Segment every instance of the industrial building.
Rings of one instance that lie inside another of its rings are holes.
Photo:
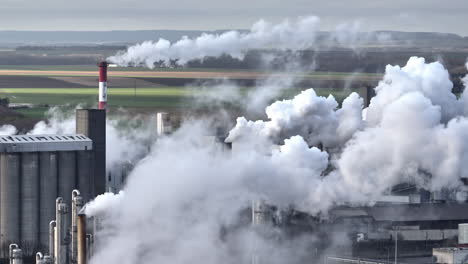
[[[76,134],[66,135],[22,135],[0,136],[0,258],[6,258],[13,252],[9,244],[17,244],[22,250],[22,254],[26,256],[33,256],[39,251],[49,248],[49,230],[51,221],[56,219],[56,198],[61,196],[66,207],[71,208],[73,189],[79,189],[84,202],[89,201],[106,190],[106,112],[105,108],[107,99],[107,63],[100,63],[99,102],[99,109],[80,109],[76,111]],[[67,221],[72,220],[69,215]]]
[[[20,245],[24,253],[32,255],[38,250],[46,247],[49,236],[49,222],[55,218],[55,201],[58,196],[63,197],[66,203],[71,203],[71,192],[75,189],[80,189],[83,197],[86,201],[105,191],[105,114],[103,110],[77,110],[77,134],[69,135],[24,135],[0,136],[0,242],[2,250],[2,256],[6,257],[9,244],[16,243]]]

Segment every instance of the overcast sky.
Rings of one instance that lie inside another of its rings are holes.
[[[288,17],[292,18],[297,16],[316,15],[321,17],[324,31],[334,27],[339,23],[359,20],[365,30],[383,29],[388,30],[452,32],[468,37],[468,0],[280,0],[119,0],[0,0],[0,30],[106,30],[129,29],[216,29],[249,28],[251,24],[261,18],[276,22]]]

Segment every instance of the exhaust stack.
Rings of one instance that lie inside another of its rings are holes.
[[[77,217],[77,264],[86,264],[87,262],[87,245],[86,224],[86,215],[82,213],[79,213]]]
[[[71,230],[72,230],[71,234],[72,238],[71,241],[71,259],[73,263],[76,263],[77,255],[77,236],[78,228],[77,228],[79,213],[83,207],[84,203],[83,199],[81,196],[80,192],[77,190],[73,190],[72,195],[72,223]]]
[[[106,109],[107,101],[107,71],[108,63],[105,61],[103,61],[98,64],[99,68],[99,109]]]

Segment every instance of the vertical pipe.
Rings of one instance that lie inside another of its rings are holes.
[[[54,255],[55,255],[54,251],[55,243],[55,232],[56,222],[57,221],[53,220],[49,223],[49,255],[53,260]]]
[[[41,252],[37,252],[36,255],[36,264],[43,264],[43,259],[44,257],[42,253]]]
[[[397,264],[398,262],[398,231],[399,230],[395,229],[395,253],[394,264]]]
[[[84,204],[82,197],[80,196],[80,192],[77,190],[73,190],[72,195],[72,227],[71,225],[72,230],[71,235],[72,233],[71,246],[71,260],[74,264],[75,263],[77,258],[77,224],[79,212],[80,212]]]
[[[9,256],[8,254],[9,259],[9,263],[12,264],[13,262],[13,251],[14,249],[18,249],[19,248],[17,244],[10,244],[9,247]]]
[[[260,227],[265,223],[266,219],[266,213],[267,215],[265,202],[261,200],[254,200],[256,201],[252,201],[252,206],[251,210],[252,212],[252,226],[258,230],[259,226]],[[258,242],[256,237],[254,235],[252,245],[252,257],[251,262],[252,264],[256,264],[260,263],[260,253],[258,247]]]
[[[12,264],[23,264],[23,254],[21,249],[17,248],[12,250],[11,261]]]
[[[65,245],[66,231],[66,222],[67,208],[66,203],[63,202],[63,198],[60,197],[56,199],[56,229],[55,234],[56,232],[55,245],[55,264],[66,264],[66,249]]]
[[[87,262],[87,246],[86,225],[86,215],[84,214],[79,214],[77,220],[77,250],[77,256],[78,264],[86,264]]]
[[[99,109],[106,109],[107,101],[107,69],[108,63],[104,61],[103,61],[98,64],[99,68]]]
[[[92,234],[87,234],[86,237],[86,246],[87,250],[86,255],[86,259],[90,259],[93,254],[93,251],[94,239]]]
[[[172,126],[171,126],[169,117],[168,113],[162,112],[158,112],[156,116],[156,126],[157,131],[156,131],[158,136],[162,136],[164,135],[172,132]]]
[[[53,261],[51,256],[44,256],[43,260],[43,264],[53,264]]]

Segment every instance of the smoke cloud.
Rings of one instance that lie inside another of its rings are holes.
[[[108,58],[110,62],[123,66],[135,66],[144,65],[153,69],[156,63],[162,63],[169,66],[172,60],[181,66],[190,61],[196,59],[202,59],[208,56],[217,57],[226,54],[238,59],[243,59],[246,51],[257,49],[267,49],[271,48],[296,51],[311,48],[316,48],[319,40],[329,45],[354,48],[360,43],[364,43],[373,37],[373,34],[358,33],[359,23],[347,24],[342,24],[324,41],[320,31],[320,19],[315,16],[307,16],[292,20],[287,19],[278,24],[273,24],[263,20],[258,21],[253,25],[248,33],[244,33],[237,31],[230,31],[220,34],[205,34],[193,39],[185,37],[174,43],[164,39],[156,41],[147,41],[130,47],[126,50]]]
[[[112,231],[103,230],[101,243],[91,263],[150,263],[159,262],[184,263],[200,258],[209,263],[236,263],[258,256],[272,263],[299,263],[316,239],[312,234],[283,240],[271,238],[282,236],[281,231],[270,226],[265,233],[253,231],[242,219],[242,211],[249,207],[252,200],[264,200],[281,208],[293,207],[314,215],[326,214],[333,206],[346,204],[371,205],[398,183],[407,182],[429,190],[448,188],[457,191],[455,199],[463,199],[467,194],[459,179],[468,176],[468,119],[464,116],[466,91],[459,100],[451,91],[452,85],[447,72],[439,62],[426,63],[424,59],[413,57],[404,67],[387,66],[385,76],[376,88],[376,95],[365,112],[362,98],[353,93],[339,106],[333,96],[325,97],[318,96],[314,89],[305,90],[292,99],[275,102],[265,109],[267,120],[249,120],[239,117],[227,140],[233,143],[233,151],[227,152],[218,144],[206,144],[206,135],[210,133],[210,122],[205,120],[186,121],[173,135],[156,140],[147,157],[137,164],[127,183],[124,196],[116,196],[118,206],[111,202],[108,211],[113,215],[103,220]],[[363,121],[363,112],[367,113],[367,119]]]
[[[3,135],[7,136],[16,134],[18,132],[16,128],[17,127],[15,127],[11,125],[2,125],[0,128],[0,135]]]

